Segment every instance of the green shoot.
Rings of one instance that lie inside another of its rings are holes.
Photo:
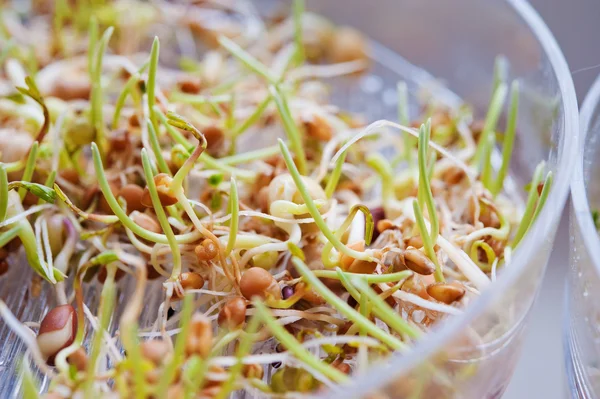
[[[39,142],[35,141],[32,146],[30,150],[24,172],[23,171],[22,182],[28,182],[32,179],[35,168],[38,152]],[[27,189],[23,186],[21,186],[18,191],[21,200],[22,202],[26,194]]]
[[[342,300],[321,282],[301,259],[293,256],[292,262],[301,276],[309,283],[311,287],[329,303],[333,307],[339,312],[351,321],[368,332],[368,334],[379,340],[391,348],[398,350],[402,349],[406,346],[402,341],[378,328],[375,324],[355,310]]]
[[[281,117],[288,140],[290,141],[291,147],[295,154],[299,172],[303,175],[306,175],[307,171],[306,160],[306,156],[300,132],[292,116],[287,100],[283,94],[283,92],[274,86],[270,86],[269,90],[275,102]]]
[[[257,123],[268,107],[272,99],[272,96],[267,96],[258,106],[254,111],[244,122],[234,129],[232,133],[233,137],[237,137],[243,133],[256,123]]]
[[[238,231],[239,221],[239,205],[237,185],[235,180],[233,177],[231,180],[230,186],[229,211],[231,215],[229,237],[226,249],[226,254],[229,255],[235,246]]]
[[[193,295],[186,295],[181,313],[182,315],[180,325],[181,331],[176,341],[174,350],[171,359],[159,381],[155,396],[159,398],[167,397],[167,392],[170,385],[174,379],[182,361],[184,359],[186,339],[188,335],[190,327],[190,322],[194,308]]]
[[[221,46],[223,47],[237,59],[247,68],[267,80],[271,84],[278,84],[277,80],[264,64],[259,61],[243,49],[236,43],[225,36],[220,36],[218,40]]]
[[[404,271],[385,274],[363,274],[359,273],[343,272],[343,274],[349,278],[355,279],[356,278],[360,279],[370,284],[388,283],[401,281],[413,275],[413,271],[405,270]],[[339,279],[339,275],[338,272],[330,270],[313,270],[313,274],[318,278]]]
[[[391,201],[395,198],[394,192],[393,171],[391,166],[384,156],[379,153],[373,153],[368,155],[366,162],[369,166],[375,170],[380,176],[382,181],[381,187],[382,191],[383,203],[385,204]]]
[[[359,211],[363,213],[365,217],[365,245],[370,245],[372,239],[374,228],[374,224],[372,214],[366,205],[358,204],[353,206],[342,224],[335,233],[336,239],[340,240],[343,235],[350,226],[355,216]],[[331,262],[330,256],[333,246],[331,242],[327,242],[324,246],[322,252],[322,259],[324,266],[330,268],[336,264]]]
[[[493,263],[496,259],[496,255],[494,251],[489,244],[482,240],[477,240],[472,244],[470,252],[470,257],[473,261],[476,264],[480,267],[483,272],[490,272],[492,267],[491,267]],[[485,252],[487,261],[484,265],[479,260],[479,249],[481,249]]]
[[[417,200],[413,200],[413,208],[416,220],[420,235],[422,239],[425,250],[425,252],[435,265],[435,270],[434,275],[436,282],[443,282],[445,281],[442,270],[435,252],[434,245],[435,245],[431,238],[430,234],[428,233],[427,229],[421,208]]]
[[[154,154],[159,171],[168,175],[171,176],[171,172],[169,167],[166,162],[162,154],[160,144],[158,140],[157,133],[151,120],[147,120],[147,124],[148,134],[150,142],[151,147]]]
[[[101,38],[95,49],[94,61],[92,64],[93,67],[90,79],[92,83],[91,96],[91,104],[90,121],[95,130],[96,141],[102,153],[107,149],[103,112],[103,102],[102,73],[103,59],[106,48],[115,28],[109,27],[104,33]],[[91,47],[88,51],[92,51]]]
[[[327,198],[331,199],[334,193],[342,173],[342,168],[346,158],[347,151],[344,151],[337,159],[333,169],[329,178],[326,185],[325,191]]]
[[[113,118],[112,125],[113,130],[117,129],[120,116],[123,107],[128,96],[136,86],[140,79],[141,75],[148,66],[148,63],[145,63],[139,70],[128,79],[123,88],[115,104],[115,110]]]
[[[98,39],[99,35],[99,30],[97,18],[95,16],[91,16],[89,21],[88,36],[89,34],[88,51],[88,72],[91,78],[94,72],[94,49],[96,49]]]
[[[525,210],[518,228],[513,239],[511,247],[515,248],[528,230],[533,221],[533,216],[535,211],[536,203],[539,199],[538,190],[538,186],[541,181],[543,170],[545,165],[543,161],[536,168],[530,184],[528,198],[526,204]]]
[[[168,220],[161,202],[159,198],[157,190],[152,173],[150,161],[147,152],[142,148],[142,163],[147,186],[149,190],[153,206],[160,225],[167,237],[168,243],[171,249],[171,253],[173,258],[173,266],[171,278],[173,281],[178,277],[181,272],[181,253],[175,236]]]
[[[431,226],[430,241],[434,243],[437,241],[437,237],[439,233],[439,222],[433,196],[431,189],[431,184],[429,174],[429,169],[427,166],[428,153],[431,130],[431,120],[428,120],[426,124],[422,124],[419,131],[418,148],[419,183],[418,193],[419,203],[420,208],[425,204],[429,215]],[[422,234],[426,233],[426,230],[422,230]]]
[[[553,178],[553,174],[550,170],[547,175],[545,181],[544,181],[542,190],[538,201],[536,207],[534,214],[533,213],[532,224],[536,220],[539,214],[543,208],[547,199],[550,190],[552,186]]]
[[[360,252],[347,247],[330,230],[320,213],[314,201],[311,197],[293,160],[288,148],[280,138],[279,143],[282,154],[287,167],[296,185],[298,191],[301,195],[309,212],[314,220],[317,226],[333,246],[339,251],[350,257],[363,260],[371,261],[374,259],[365,252]]]
[[[6,168],[4,164],[0,162],[0,224],[4,221],[6,216],[8,205],[8,180]]]
[[[378,295],[373,290],[363,279],[357,278],[350,278],[343,274],[338,267],[338,273],[340,276],[340,280],[347,289],[352,283],[360,292],[360,296],[364,295],[368,300],[372,306],[372,312],[383,321],[396,331],[414,338],[418,338],[420,336],[420,332],[412,326],[405,320]],[[359,302],[360,298],[354,298]]]
[[[13,181],[8,184],[8,190],[16,189],[20,190],[24,189],[26,191],[30,192],[37,197],[46,202],[50,203],[54,203],[56,199],[56,192],[52,188],[39,184],[26,181]]]
[[[156,102],[156,77],[158,66],[160,46],[158,37],[155,37],[153,43],[151,51],[148,74],[147,83],[147,94],[148,110],[151,122],[152,125],[156,132],[158,132],[158,126],[156,116],[154,110]]]
[[[279,324],[266,307],[260,300],[254,300],[253,305],[256,310],[256,315],[262,320],[272,333],[275,338],[288,350],[301,361],[328,378],[337,383],[341,383],[348,380],[348,376],[337,369],[324,362],[299,344],[299,343],[284,327]]]
[[[501,192],[504,185],[504,181],[508,171],[513,150],[516,133],[519,99],[519,85],[517,81],[513,81],[511,88],[511,99],[507,125],[504,137],[502,153],[502,163],[492,190],[492,194],[496,196]]]
[[[17,90],[23,95],[28,96],[41,106],[43,112],[44,118],[44,122],[36,138],[37,142],[41,143],[48,132],[50,127],[50,114],[45,102],[40,93],[36,85],[34,80],[29,76],[24,79],[28,88],[18,87],[17,86]]]
[[[494,92],[491,100],[476,151],[474,160],[474,164],[478,169],[483,171],[482,180],[486,188],[491,182],[491,169],[490,158],[494,143],[497,123],[500,117],[505,99],[508,90],[506,83],[501,83]]]
[[[294,60],[296,65],[300,65],[304,64],[305,56],[303,40],[303,27],[302,25],[305,6],[304,0],[294,0],[293,9],[294,31],[295,51]]]

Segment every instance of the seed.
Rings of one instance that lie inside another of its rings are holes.
[[[376,225],[378,231],[381,233],[386,230],[395,228],[395,227],[394,223],[387,219],[381,219],[383,220],[379,220]]]
[[[211,155],[216,156],[220,155],[225,143],[225,137],[224,133],[222,129],[218,127],[213,125],[214,126],[209,126],[202,129],[202,133],[206,139],[207,143],[207,152]]]
[[[66,101],[77,100],[88,100],[90,96],[91,88],[90,80],[86,73],[77,73],[77,71],[71,71],[68,77],[58,78],[52,83],[48,96],[56,97]]]
[[[463,169],[456,166],[452,166],[446,169],[442,175],[442,179],[446,184],[450,185],[454,185],[459,183],[466,175],[465,171]]]
[[[461,299],[465,294],[465,288],[460,285],[460,283],[452,282],[454,283],[438,283],[432,284],[427,287],[427,292],[430,296],[439,301],[448,304],[450,304]]]
[[[62,305],[54,308],[46,314],[41,323],[37,338],[37,343],[42,354],[47,360],[49,364],[52,364],[57,353],[68,346],[74,341],[77,331],[77,319],[74,308],[70,305]]]
[[[285,286],[282,290],[282,297],[284,300],[290,298],[294,293],[294,288],[290,286]]]
[[[0,247],[0,260],[4,260],[8,258],[9,252],[5,249],[2,247]]]
[[[204,278],[200,274],[193,272],[185,272],[181,273],[178,279],[184,291],[191,290],[201,289],[205,283]],[[172,300],[177,300],[182,298],[181,294],[176,291]]]
[[[255,378],[256,379],[262,380],[262,379],[264,375],[264,370],[262,365],[261,365],[253,363],[249,364],[245,364],[243,367],[242,372],[245,378],[251,379]]]
[[[60,172],[59,171],[59,176],[65,180],[73,184],[77,184],[80,182],[79,175],[75,169],[73,168],[68,168],[70,169],[65,169]]]
[[[417,295],[424,299],[428,300],[431,298],[428,294],[425,286],[418,275],[414,275],[405,281],[402,285],[401,289],[403,291]]]
[[[78,348],[74,353],[70,354],[67,358],[68,363],[74,366],[79,371],[86,371],[88,363],[88,358],[86,353],[83,348]]]
[[[194,251],[199,262],[205,262],[214,259],[217,255],[219,250],[217,246],[212,240],[207,238],[203,240],[201,244],[195,247]]]
[[[18,133],[15,129],[7,128],[0,128],[0,162],[7,163],[16,162],[23,159],[26,159],[29,150],[34,140],[31,135]]]
[[[163,233],[159,223],[157,222],[155,218],[147,214],[134,211],[131,215],[131,217],[136,224],[141,227],[147,230],[158,234]]]
[[[343,362],[336,366],[336,367],[338,370],[345,374],[350,374],[351,370],[351,368],[347,363],[343,363]]]
[[[128,131],[124,129],[118,129],[113,132],[110,138],[110,146],[111,152],[122,152],[126,150],[130,147],[130,140]],[[129,119],[130,125],[133,119],[137,123],[138,119],[134,113]]]
[[[176,204],[178,201],[174,194],[171,192],[170,187],[172,180],[170,176],[164,173],[160,173],[154,177],[154,181],[160,202],[164,206],[168,206]],[[141,200],[142,204],[147,207],[152,208],[153,206],[151,198],[148,187],[146,186],[143,193]]]
[[[370,210],[373,220],[374,225],[377,226],[380,220],[385,219],[385,212],[383,208],[381,207],[376,207],[372,209],[370,209]],[[376,228],[373,232],[373,235],[372,240],[374,241],[378,238],[379,234],[379,232]]]
[[[377,263],[358,259],[355,259],[352,263],[348,269],[348,271],[352,273],[365,274],[372,274],[376,268],[377,267]]]
[[[262,299],[272,298],[277,300],[281,299],[281,293],[279,285],[272,275],[267,271],[258,267],[251,267],[242,276],[240,280],[240,289],[243,296],[249,300],[256,296]]]
[[[213,334],[211,322],[207,317],[200,313],[194,313],[190,322],[188,336],[187,334],[185,348],[187,356],[198,355],[203,358],[206,358],[210,352],[212,346]]]
[[[418,249],[423,247],[423,242],[421,236],[412,236],[414,237],[409,237],[405,242],[407,246],[413,247]]]
[[[119,195],[125,199],[127,206],[127,212],[136,211],[142,212],[145,208],[142,202],[142,198],[144,194],[144,189],[139,186],[135,184],[127,184],[120,189]]]
[[[325,119],[317,115],[313,115],[312,120],[307,120],[304,124],[308,137],[309,136],[320,141],[329,141],[332,136],[332,131],[331,127]]]
[[[358,303],[355,298],[350,295],[348,298],[347,302],[350,307],[355,308],[358,304]]]
[[[195,94],[199,93],[200,89],[202,88],[201,84],[201,80],[198,78],[188,77],[184,79],[183,79],[178,82],[179,89],[184,93],[191,94]]]
[[[340,265],[343,270],[348,270],[350,266],[354,261],[355,259],[345,254],[342,254],[340,258]],[[362,240],[348,246],[351,249],[361,252],[363,252],[365,248],[365,242],[366,241]]]
[[[113,212],[103,194],[99,191],[96,186],[95,190],[90,198],[90,201],[94,195],[98,194],[99,196],[97,206],[99,211],[105,214],[112,214]],[[118,195],[119,187],[118,183],[114,182],[109,182],[109,187],[113,195]]]
[[[409,248],[403,252],[405,266],[416,273],[423,275],[428,275],[432,274],[435,270],[435,264],[421,251],[413,248]]]
[[[161,339],[154,339],[145,341],[140,345],[140,350],[143,357],[153,363],[154,365],[159,366],[170,353],[171,349],[167,342]]]
[[[245,323],[247,305],[245,300],[240,297],[235,297],[237,298],[230,299],[223,307],[220,311],[218,317],[218,323],[220,327],[230,329],[235,329],[240,327]]]
[[[185,398],[185,391],[182,385],[179,383],[180,384],[175,384],[170,386],[167,392],[167,394],[166,399],[181,399]]]
[[[324,298],[314,291],[311,287],[307,286],[304,282],[302,282],[295,285],[295,292],[302,292],[302,299],[314,305],[320,305],[325,303]]]
[[[329,52],[331,60],[336,63],[347,62],[358,60],[367,60],[367,43],[363,35],[356,29],[349,27],[340,27],[335,31]]]

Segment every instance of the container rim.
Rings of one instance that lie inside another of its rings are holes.
[[[325,396],[338,397],[362,397],[388,384],[399,375],[435,353],[455,338],[464,328],[485,311],[523,274],[531,260],[537,255],[535,248],[552,233],[562,213],[556,210],[563,210],[569,189],[570,180],[576,164],[575,160],[578,155],[579,143],[579,124],[577,100],[571,73],[563,54],[551,32],[535,9],[526,0],[504,0],[530,28],[546,54],[557,79],[560,96],[560,103],[564,111],[563,126],[563,134],[558,144],[560,156],[556,168],[556,178],[545,205],[536,221],[514,254],[511,265],[493,285],[486,291],[464,313],[449,320],[433,333],[429,334],[415,345],[408,353],[395,356],[385,365],[373,365],[366,373],[359,375],[348,384],[339,390],[327,392]],[[593,246],[600,262],[600,238],[595,233]],[[600,95],[600,79],[594,86],[595,99]],[[595,264],[600,273],[600,263]],[[584,200],[586,209],[588,204]]]
[[[571,186],[571,197],[573,210],[576,222],[581,233],[585,249],[588,253],[595,268],[596,274],[600,276],[600,237],[596,228],[593,222],[589,200],[586,190],[584,178],[584,156],[586,139],[591,135],[590,129],[592,128],[593,118],[596,110],[600,104],[600,74],[594,82],[591,88],[585,98],[582,106],[580,118],[580,124],[581,130],[580,135],[579,158],[577,161],[575,173]]]

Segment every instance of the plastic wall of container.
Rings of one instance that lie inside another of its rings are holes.
[[[586,96],[581,111],[581,142],[580,157],[571,187],[572,197],[572,205],[570,219],[570,229],[571,233],[570,270],[567,289],[565,323],[565,345],[566,365],[572,397],[577,398],[600,398],[600,240],[593,216],[600,208],[600,163],[597,158],[600,147],[600,78],[598,78]]]
[[[521,89],[519,110],[518,135],[511,166],[517,189],[522,191],[538,161],[546,160],[548,169],[554,172],[554,181],[548,201],[532,229],[513,254],[512,260],[488,291],[462,315],[449,320],[434,333],[427,336],[407,354],[400,354],[384,364],[376,365],[362,375],[355,377],[350,387],[342,392],[328,393],[329,397],[342,397],[443,398],[451,397],[474,398],[499,398],[505,390],[517,360],[528,313],[535,297],[549,256],[558,222],[563,210],[573,168],[576,163],[578,144],[578,118],[576,98],[569,69],[552,35],[535,11],[525,1],[433,0],[387,0],[371,1],[349,0],[343,1],[308,1],[309,5],[337,22],[352,25],[418,67],[441,79],[449,89],[480,110],[485,110],[489,100],[494,60],[498,54],[505,55],[510,64],[510,79],[518,79]]]

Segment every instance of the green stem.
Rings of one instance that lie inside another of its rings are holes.
[[[172,175],[170,170],[162,154],[160,145],[158,140],[157,133],[151,120],[147,120],[147,125],[150,142],[151,147],[153,152],[155,156],[159,171],[166,174],[170,176]]]
[[[36,140],[32,145],[23,174],[22,181],[27,182],[31,181],[35,168],[38,152],[39,143]],[[24,187],[20,187],[18,191],[19,196],[22,202],[27,191]]]
[[[527,231],[533,220],[533,216],[535,212],[536,203],[538,200],[538,186],[541,181],[544,167],[544,162],[541,162],[536,168],[530,184],[529,192],[524,213],[512,243],[511,247],[516,249],[516,247]]]
[[[243,133],[253,125],[258,122],[258,121],[268,107],[272,99],[272,96],[267,96],[258,106],[250,116],[240,125],[234,129],[232,133],[233,137],[237,137]]]
[[[492,96],[484,124],[484,126],[479,140],[474,159],[474,163],[478,170],[483,170],[484,177],[481,178],[484,183],[491,178],[491,171],[490,158],[495,140],[496,126],[502,111],[503,106],[508,89],[506,83],[500,83],[494,92]]]
[[[295,42],[296,52],[294,57],[295,65],[300,65],[304,64],[305,56],[303,40],[303,29],[302,25],[303,17],[305,6],[304,0],[295,0],[293,8],[294,32],[294,36]]]
[[[339,157],[336,162],[329,178],[326,185],[325,191],[327,198],[331,199],[336,188],[342,173],[342,167],[345,161],[347,151],[344,151]]]
[[[223,35],[218,39],[221,46],[225,48],[229,52],[242,63],[245,67],[266,79],[270,84],[278,84],[277,80],[268,69],[267,67],[243,49],[239,45]]]
[[[339,383],[348,381],[348,376],[330,365],[324,362],[299,344],[299,342],[282,326],[278,322],[270,313],[266,306],[260,300],[256,300],[252,302],[256,310],[256,315],[262,320],[272,333],[275,338],[288,350],[297,358],[311,368],[317,371],[334,382]]]
[[[175,280],[181,272],[181,255],[177,241],[172,229],[169,223],[163,207],[158,195],[151,169],[151,165],[146,151],[142,148],[142,163],[146,180],[147,186],[149,190],[153,206],[158,219],[159,223],[167,238],[173,260],[173,267],[171,276],[171,280]]]
[[[404,271],[386,274],[377,275],[375,274],[365,274],[357,273],[343,272],[344,275],[350,278],[357,278],[362,280],[370,284],[386,283],[393,282],[397,282],[406,279],[414,274],[408,270],[404,270]],[[329,270],[314,270],[313,273],[316,277],[322,278],[335,279],[339,279],[339,275],[338,272]]]
[[[99,43],[95,52],[95,60],[91,82],[92,80],[91,107],[91,121],[96,133],[96,140],[103,153],[107,148],[103,112],[103,102],[102,73],[103,59],[106,48],[114,30],[113,27],[109,27],[104,33]]]
[[[233,249],[234,249],[237,237],[239,222],[239,205],[237,185],[235,179],[232,177],[230,185],[229,212],[231,213],[230,226],[229,237],[226,249],[226,254],[229,255]]]
[[[281,117],[287,137],[290,142],[291,147],[295,154],[299,172],[303,175],[306,175],[307,171],[306,161],[306,157],[300,132],[292,116],[286,99],[282,92],[276,86],[271,86],[269,89],[272,96],[275,102]]]
[[[254,161],[268,158],[280,154],[279,145],[272,145],[274,146],[265,147],[257,150],[240,153],[233,155],[225,157],[219,159],[220,164],[225,165],[233,165],[246,163]]]
[[[434,244],[437,240],[437,237],[439,233],[439,221],[438,219],[431,187],[428,164],[428,153],[431,130],[431,121],[429,118],[425,124],[422,124],[419,131],[418,148],[419,183],[419,206],[422,207],[424,202],[427,207],[428,212],[431,225],[430,239]]]
[[[298,191],[301,195],[309,212],[314,220],[316,225],[336,249],[341,252],[352,258],[370,261],[373,261],[373,258],[365,252],[360,252],[347,247],[334,235],[325,222],[307,189],[287,147],[281,139],[279,139],[279,145],[286,165],[296,185]]]
[[[155,36],[152,46],[151,50],[150,59],[147,82],[147,92],[148,110],[150,118],[152,125],[157,132],[158,130],[158,126],[154,110],[156,101],[156,78],[158,66],[159,55],[160,47],[159,40],[157,36]]]
[[[435,265],[435,270],[434,275],[436,282],[443,282],[445,281],[441,267],[434,249],[434,244],[427,230],[427,229],[421,208],[416,200],[413,203],[413,208],[418,228],[424,245],[425,251],[427,255],[432,261]]]
[[[513,150],[516,133],[519,99],[519,84],[517,81],[513,81],[511,88],[511,99],[507,125],[504,137],[502,155],[502,163],[498,173],[492,193],[495,196],[501,192],[504,185],[504,181],[508,171]]]
[[[300,274],[321,297],[339,312],[361,328],[364,328],[368,333],[393,349],[397,350],[404,349],[405,345],[402,341],[378,328],[373,322],[363,316],[335,294],[321,282],[301,259],[293,256],[292,262]]]
[[[8,205],[8,179],[5,165],[0,162],[0,223],[4,221],[6,216]]]

